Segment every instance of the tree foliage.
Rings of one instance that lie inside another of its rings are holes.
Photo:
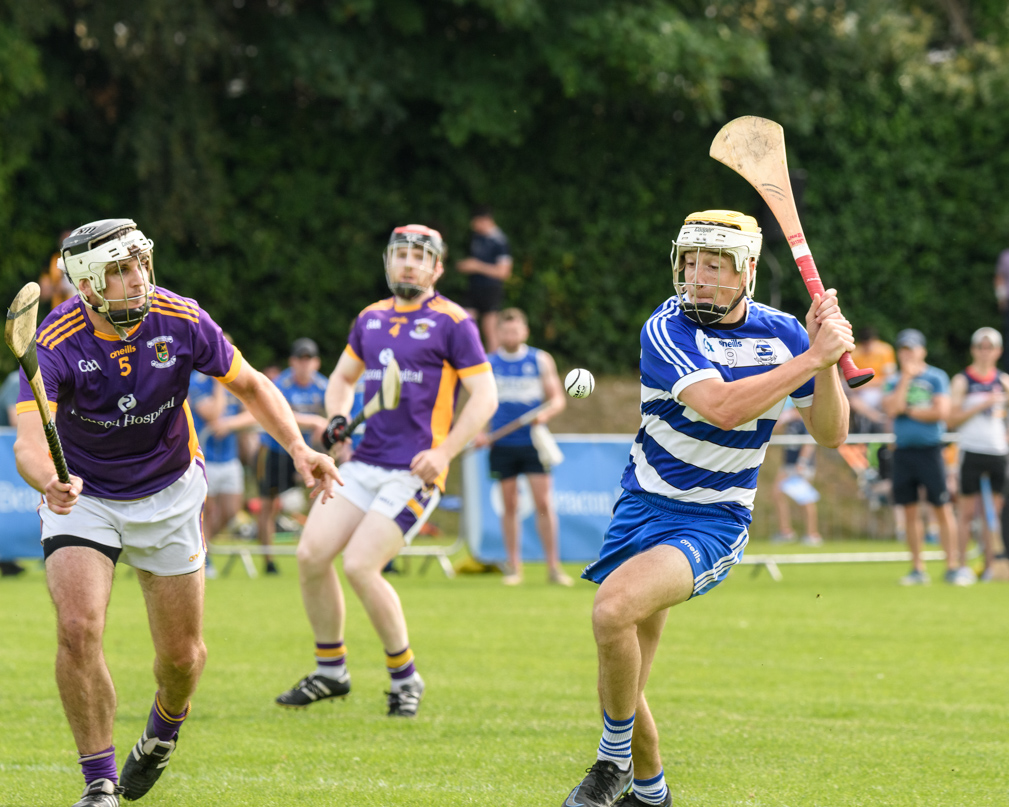
[[[743,114],[771,116],[786,126],[790,165],[808,173],[802,222],[828,285],[837,285],[852,321],[877,325],[885,336],[911,324],[931,335],[933,356],[953,370],[974,327],[995,322],[990,270],[1009,221],[1009,205],[1000,191],[1009,60],[1005,9],[994,3],[896,4],[879,0],[739,0],[716,4],[654,0],[348,0],[326,3],[291,0],[8,0],[0,9],[0,204],[0,287],[9,297],[46,262],[61,229],[104,216],[132,216],[156,242],[158,281],[199,299],[256,364],[275,361],[295,336],[313,335],[335,361],[355,312],[386,292],[380,254],[391,226],[417,220],[441,226],[452,249],[442,290],[458,298],[464,286],[451,264],[466,251],[468,210],[489,201],[512,242],[517,263],[507,299],[529,311],[535,340],[562,360],[610,370],[634,368],[641,321],[671,290],[668,248],[686,212],[713,206],[758,210],[756,194],[737,176],[705,156],[712,137],[724,120]],[[801,316],[807,304],[797,273],[785,271],[784,307]],[[781,244],[767,244],[784,265],[792,261]]]

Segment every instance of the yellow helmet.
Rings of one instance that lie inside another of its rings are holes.
[[[762,242],[761,230],[754,217],[734,211],[724,210],[706,210],[688,215],[674,243],[671,256],[674,284],[684,311],[690,318],[702,324],[713,324],[721,320],[745,297],[752,298],[755,286],[756,266],[759,259]],[[690,285],[683,280],[681,256],[690,251],[699,252],[726,253],[730,255],[737,275],[736,282],[731,286],[718,282],[719,286],[743,291],[729,307],[691,302]]]

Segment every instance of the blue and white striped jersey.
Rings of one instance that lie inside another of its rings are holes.
[[[488,356],[494,375],[498,392],[498,408],[490,421],[489,428],[493,431],[522,416],[544,402],[545,396],[542,378],[541,351],[524,344],[515,354],[509,354],[502,348]],[[531,426],[527,425],[496,441],[496,446],[532,446]]]
[[[732,329],[702,326],[685,316],[675,295],[657,308],[642,328],[640,369],[642,424],[631,449],[630,460],[622,479],[622,487],[631,492],[646,492],[693,504],[727,507],[748,522],[756,493],[757,477],[773,428],[783,408],[783,400],[756,419],[725,432],[679,401],[679,394],[688,386],[704,379],[720,377],[728,382],[766,372],[809,349],[807,330],[796,318],[765,305],[748,301],[746,318]],[[797,407],[811,407],[814,383],[811,379],[790,395]]]

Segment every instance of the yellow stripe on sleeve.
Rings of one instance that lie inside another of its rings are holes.
[[[34,399],[27,401],[16,403],[16,414],[21,414],[32,411],[37,411],[37,406]],[[50,410],[54,415],[58,407],[57,403],[51,400],[50,399],[49,404]]]
[[[225,384],[232,382],[236,378],[240,371],[244,360],[240,351],[235,347],[232,363],[226,375],[218,378],[218,380]]]
[[[485,372],[491,372],[492,370],[491,366],[488,361],[471,367],[456,370],[460,378],[465,378]]]
[[[349,344],[345,348],[344,353],[348,355],[355,360],[363,364],[363,360],[359,357]]]

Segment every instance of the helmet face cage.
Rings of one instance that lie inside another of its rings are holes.
[[[387,283],[394,295],[405,300],[413,300],[433,288],[436,273],[444,252],[444,246],[441,236],[436,230],[420,225],[408,225],[394,230],[390,238],[383,257]],[[408,264],[416,270],[415,279],[408,282],[393,279],[392,273],[396,268]],[[422,251],[418,261],[417,249]]]
[[[64,243],[62,250],[65,270],[81,299],[97,313],[103,314],[122,336],[125,330],[139,324],[146,316],[151,306],[151,293],[155,284],[153,261],[153,243],[129,220],[108,220],[87,225],[74,231]],[[124,270],[129,272],[131,260],[139,261],[146,287],[141,295],[128,295]],[[106,294],[108,272],[118,272],[123,293],[122,297],[108,298]],[[96,304],[91,302],[81,287],[82,280],[88,280],[93,294],[100,301]]]
[[[721,322],[744,298],[752,298],[755,287],[757,261],[759,257],[762,238],[753,218],[729,211],[706,211],[689,217],[674,242],[671,257],[674,286],[686,315],[701,324],[709,325]],[[698,283],[699,273],[695,272],[693,281],[687,283],[685,269],[687,255],[693,255],[696,267],[700,265],[702,253],[709,253],[717,257],[720,267],[714,283]],[[717,300],[720,289],[728,289],[733,293],[732,302],[729,306],[695,302],[702,296],[714,296]],[[731,271],[721,260],[724,255],[732,258]],[[702,287],[708,292],[704,295],[700,294]]]

